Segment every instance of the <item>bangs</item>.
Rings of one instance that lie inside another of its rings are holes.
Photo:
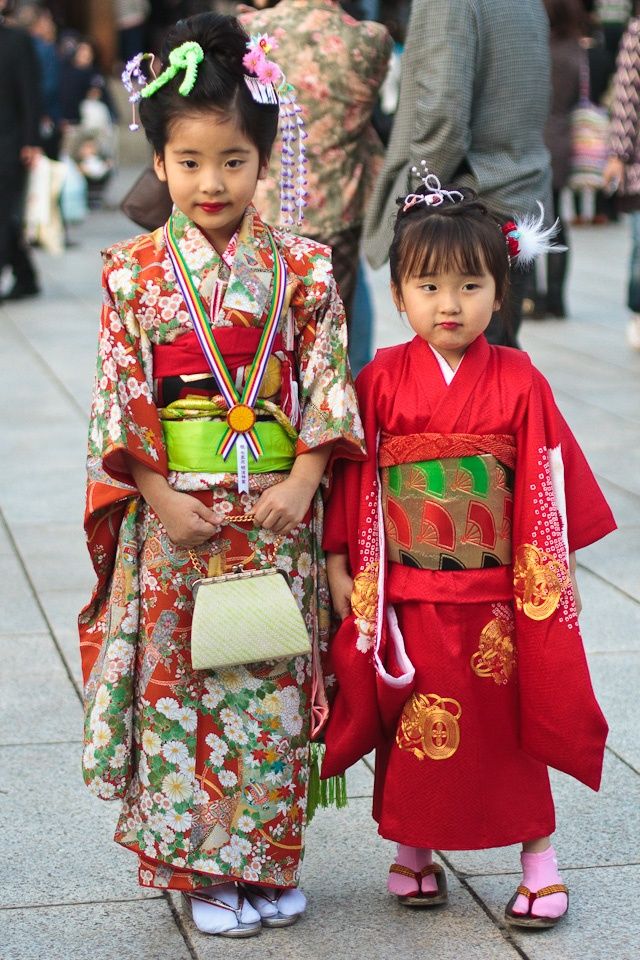
[[[490,266],[493,258],[483,233],[462,218],[458,217],[432,215],[407,225],[400,239],[398,253],[399,272],[401,281],[414,277],[454,272],[470,276],[478,276],[491,271]],[[498,234],[499,243],[504,247],[504,242]]]

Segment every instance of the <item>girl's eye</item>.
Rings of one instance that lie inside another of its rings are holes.
[[[227,166],[232,169],[235,169],[239,167],[244,163],[241,159],[229,159],[231,160],[227,161]]]
[[[183,161],[181,165],[187,169],[191,170],[196,169],[197,165],[196,161],[188,159]]]
[[[478,289],[480,285],[474,282],[469,282],[464,285],[464,289],[469,290],[473,290]]]
[[[435,284],[430,283],[426,283],[421,285],[420,289],[427,292],[433,292],[437,289]]]

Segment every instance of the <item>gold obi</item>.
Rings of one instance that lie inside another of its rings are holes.
[[[511,541],[513,470],[501,463],[490,453],[472,456],[437,459],[405,463],[381,468],[384,521],[389,561],[420,569],[452,570],[477,569],[511,564]]]

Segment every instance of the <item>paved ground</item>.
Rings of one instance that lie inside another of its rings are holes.
[[[561,406],[582,443],[616,512],[621,531],[580,555],[584,606],[583,625],[595,684],[611,725],[603,788],[598,796],[564,776],[554,776],[558,813],[557,851],[572,893],[571,919],[551,933],[508,935],[501,922],[502,909],[517,881],[517,849],[443,855],[450,873],[451,906],[435,914],[408,913],[388,898],[383,887],[392,846],[377,837],[369,811],[373,776],[364,761],[350,773],[350,807],[342,813],[320,813],[309,832],[304,884],[311,903],[306,918],[290,931],[271,931],[243,944],[202,936],[185,917],[179,900],[139,889],[135,881],[134,857],[111,842],[116,807],[90,797],[80,777],[81,716],[75,618],[93,583],[81,530],[86,413],[93,367],[99,297],[97,248],[130,234],[130,226],[118,214],[100,213],[75,232],[81,244],[57,260],[38,255],[45,294],[39,301],[0,307],[0,509],[0,654],[3,664],[0,807],[5,828],[0,889],[0,957],[9,960],[208,960],[215,958],[335,960],[339,958],[485,960],[630,960],[638,956],[640,873],[638,810],[640,759],[638,690],[640,653],[640,356],[631,354],[624,343],[623,285],[627,251],[625,226],[576,231],[570,321],[527,325],[523,342],[552,383]],[[382,344],[409,337],[391,306],[383,273],[373,277],[377,308],[377,341]]]

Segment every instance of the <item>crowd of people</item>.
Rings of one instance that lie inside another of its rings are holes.
[[[552,928],[568,914],[569,900],[551,841],[556,821],[548,766],[599,789],[607,726],[592,689],[580,633],[576,551],[613,531],[616,522],[545,380],[518,343],[526,301],[535,317],[564,318],[568,236],[561,191],[602,188],[592,217],[616,215],[607,195],[617,192],[635,211],[640,60],[640,17],[625,2],[581,4],[576,0],[413,0],[411,4],[317,0],[266,2],[207,5],[166,29],[157,56],[136,49],[150,37],[152,4],[115,4],[123,82],[171,212],[150,230],[105,250],[96,379],[91,404],[85,530],[98,584],[79,618],[85,709],[84,778],[96,797],[123,801],[114,839],[136,856],[140,885],[183,892],[196,927],[209,936],[248,937],[298,921],[307,905],[299,885],[308,813],[319,798],[341,797],[344,771],[374,748],[377,752],[373,814],[381,835],[397,845],[386,888],[402,906],[428,908],[448,903],[446,874],[432,852],[522,844],[522,879],[505,907],[505,921],[516,927]],[[86,178],[107,176],[112,168],[83,128],[114,109],[87,38],[60,33],[43,5],[22,4],[0,29],[1,138],[11,209],[2,211],[0,260],[17,274],[8,298],[36,294],[38,281],[19,277],[19,256],[28,256],[18,223],[26,169],[79,133],[77,161]],[[389,261],[391,297],[415,336],[368,359],[370,307],[360,253],[376,268]],[[607,140],[593,146],[603,108],[592,101],[597,49],[609,59]],[[640,309],[640,217],[635,213],[630,310]],[[228,641],[257,625],[258,641],[241,655]],[[305,635],[301,648],[286,647],[292,607]],[[260,577],[279,570],[288,586],[271,594]],[[347,347],[355,342],[360,373],[354,385]],[[577,177],[577,123],[586,151]]]

